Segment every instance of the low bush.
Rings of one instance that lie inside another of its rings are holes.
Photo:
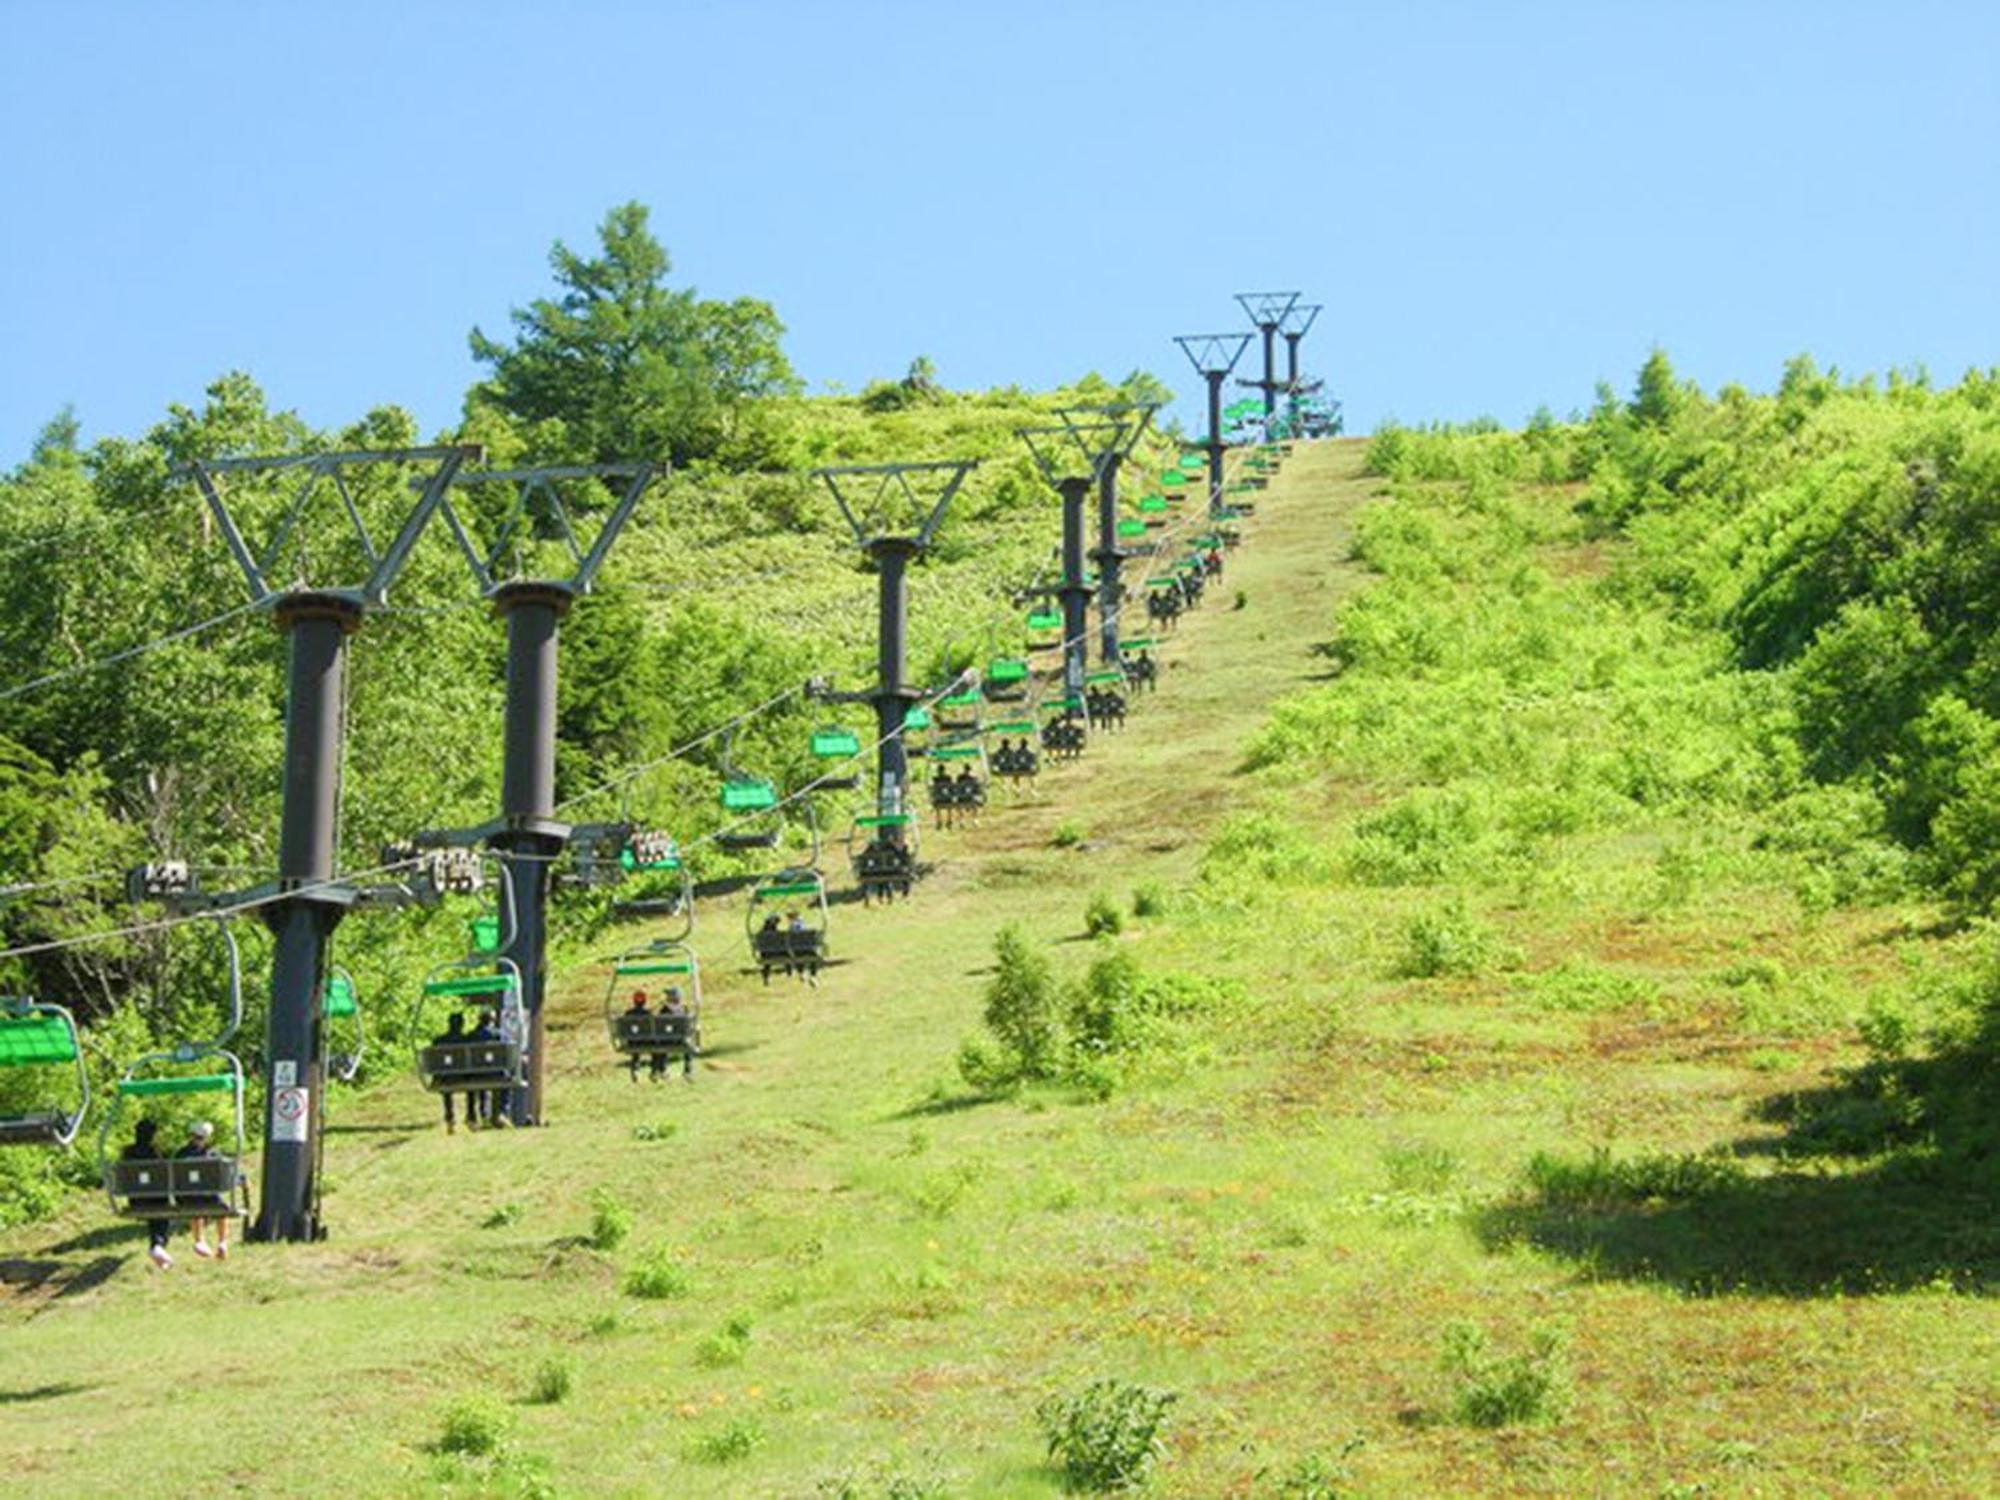
[[[1454,1384],[1450,1407],[1452,1418],[1462,1424],[1487,1429],[1555,1419],[1563,1413],[1568,1399],[1567,1367],[1560,1335],[1553,1328],[1535,1330],[1526,1352],[1505,1356],[1488,1351],[1485,1333],[1477,1325],[1459,1320],[1444,1329],[1441,1367]]]
[[[475,1457],[489,1457],[499,1450],[510,1425],[509,1415],[497,1400],[481,1393],[458,1397],[446,1409],[442,1420],[440,1434],[433,1446],[437,1452]]]
[[[691,1290],[691,1279],[686,1269],[666,1246],[656,1246],[641,1254],[626,1271],[622,1284],[627,1294],[638,1298],[652,1300],[670,1300],[685,1296]]]
[[[715,1465],[730,1464],[747,1458],[766,1441],[763,1429],[754,1419],[737,1417],[713,1432],[696,1437],[687,1444],[686,1455],[692,1461]]]
[[[588,1239],[592,1247],[605,1251],[614,1250],[626,1240],[632,1226],[631,1210],[608,1188],[600,1187],[592,1192],[592,1220]]]
[[[1167,900],[1164,888],[1156,882],[1146,882],[1134,888],[1132,895],[1132,911],[1134,916],[1141,919],[1165,914]]]
[[[1084,918],[1085,932],[1092,938],[1114,936],[1122,932],[1123,922],[1122,911],[1107,893],[1097,892],[1091,897],[1085,909]]]
[[[721,1328],[698,1341],[694,1349],[694,1362],[704,1368],[719,1368],[741,1364],[747,1354],[752,1336],[752,1325],[749,1319],[740,1315],[729,1318]]]
[[[1163,1451],[1161,1432],[1177,1394],[1110,1378],[1098,1380],[1074,1394],[1052,1394],[1037,1405],[1035,1414],[1043,1432],[1047,1452],[1070,1488],[1090,1492],[1112,1491],[1134,1485]]]
[[[557,1404],[566,1399],[573,1389],[575,1378],[575,1363],[566,1355],[557,1354],[547,1357],[538,1365],[531,1382],[527,1399],[532,1404]]]

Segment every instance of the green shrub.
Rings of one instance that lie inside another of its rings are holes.
[[[1476,1324],[1460,1321],[1446,1325],[1441,1367],[1455,1384],[1450,1407],[1454,1420],[1470,1426],[1488,1429],[1559,1418],[1568,1399],[1567,1369],[1561,1337],[1554,1329],[1538,1329],[1531,1334],[1527,1351],[1507,1357],[1488,1352],[1485,1334]]]
[[[480,1393],[456,1398],[445,1410],[439,1436],[434,1445],[436,1452],[486,1458],[498,1451],[510,1425],[509,1413],[494,1398]]]
[[[632,1127],[632,1135],[635,1140],[650,1143],[657,1143],[671,1140],[678,1134],[680,1126],[677,1122],[669,1120],[654,1122],[642,1122]]]
[[[1306,1454],[1282,1470],[1264,1470],[1257,1476],[1268,1484],[1270,1493],[1279,1500],[1340,1500],[1351,1493],[1355,1478],[1350,1459],[1365,1446],[1365,1439],[1351,1436],[1332,1454],[1314,1452]]]
[[[1158,882],[1145,882],[1134,888],[1132,895],[1132,912],[1136,918],[1145,918],[1165,914],[1167,900],[1164,888]]]
[[[691,1461],[715,1465],[729,1464],[749,1457],[765,1440],[763,1429],[754,1419],[737,1417],[713,1432],[704,1434],[690,1441],[684,1451]]]
[[[575,1377],[575,1364],[568,1356],[559,1354],[547,1357],[538,1366],[531,1382],[527,1399],[532,1404],[557,1404],[566,1399],[573,1389]]]
[[[1179,1398],[1173,1393],[1108,1378],[1096,1381],[1075,1394],[1051,1394],[1036,1406],[1036,1415],[1046,1441],[1046,1451],[1071,1489],[1101,1493],[1122,1488],[1137,1482],[1164,1450],[1160,1435],[1170,1406]]]
[[[748,1318],[739,1315],[729,1318],[720,1329],[697,1342],[694,1351],[694,1363],[704,1368],[719,1368],[741,1364],[747,1354],[752,1334],[752,1325]]]
[[[1084,842],[1086,834],[1083,825],[1075,819],[1066,819],[1058,823],[1052,834],[1051,843],[1056,848],[1076,848]]]
[[[1092,938],[1115,936],[1123,930],[1123,916],[1119,908],[1108,894],[1099,891],[1091,897],[1086,907],[1084,916],[1085,932]]]
[[[626,1271],[622,1285],[628,1295],[647,1300],[669,1300],[684,1297],[691,1289],[691,1280],[687,1271],[666,1246],[655,1246],[640,1255]]]
[[[588,1242],[595,1248],[604,1251],[614,1250],[628,1237],[632,1224],[631,1210],[608,1188],[600,1187],[592,1192],[592,1219]]]
[[[1403,953],[1395,971],[1402,977],[1421,978],[1474,975],[1484,970],[1492,960],[1497,946],[1490,930],[1470,915],[1461,899],[1456,898],[1440,910],[1419,914],[1406,923],[1403,934]]]
[[[1019,926],[1008,924],[995,935],[995,972],[986,989],[984,1019],[995,1045],[969,1043],[960,1050],[960,1068],[969,1083],[985,1089],[1020,1080],[1052,1077],[1056,1073],[1063,1045],[1060,1025],[1058,988],[1047,957],[1033,947]]]

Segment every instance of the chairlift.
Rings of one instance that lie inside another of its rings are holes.
[[[1160,575],[1147,580],[1147,613],[1149,622],[1174,630],[1187,602],[1182,592],[1179,578],[1171,575]]]
[[[1028,695],[1030,670],[1028,662],[1023,658],[996,658],[988,664],[982,679],[981,690],[990,702],[1013,702],[1025,700]]]
[[[338,965],[330,967],[322,988],[322,1022],[330,1039],[337,1030],[344,1033],[347,1045],[335,1047],[330,1040],[325,1049],[328,1075],[341,1083],[352,1083],[359,1073],[366,1049],[366,1028],[356,984],[350,972]]]
[[[604,1005],[608,1035],[615,1052],[629,1060],[680,1060],[690,1068],[700,1054],[702,997],[699,961],[691,947],[682,941],[664,940],[617,955],[613,960]],[[662,990],[660,1002],[651,1009],[633,1009],[632,1001],[649,989]],[[671,999],[678,992],[678,1004]]]
[[[148,1221],[247,1215],[247,1183],[241,1170],[245,1151],[245,1073],[240,1059],[228,1046],[242,1020],[242,978],[240,953],[232,931],[218,919],[217,926],[227,957],[229,1017],[218,1037],[203,1041],[183,1041],[128,1064],[114,1088],[113,1103],[100,1127],[98,1147],[103,1184],[114,1213]],[[130,1106],[141,1110],[150,1107],[145,1101],[190,1098],[218,1094],[228,1097],[234,1139],[230,1151],[200,1156],[112,1157],[111,1142]]]
[[[1031,610],[1026,617],[1026,626],[1031,633],[1027,647],[1030,652],[1045,652],[1061,649],[1062,643],[1063,614],[1058,610],[1044,607]],[[1057,632],[1053,639],[1041,638],[1049,631]]]
[[[1040,756],[1037,739],[1038,727],[1034,719],[1019,719],[999,722],[989,726],[989,733],[1000,736],[1000,745],[988,757],[992,775],[1008,782],[1033,782],[1039,772]],[[1018,736],[1018,745],[1011,741]]]
[[[1140,637],[1123,640],[1120,645],[1121,662],[1126,676],[1133,686],[1150,692],[1157,690],[1158,666],[1151,653],[1158,643],[1151,637]]]
[[[908,896],[917,876],[917,821],[909,812],[899,811],[856,816],[850,825],[847,842],[851,865],[865,901],[897,895]]]
[[[952,826],[961,814],[975,815],[986,806],[986,784],[990,769],[987,753],[976,729],[972,736],[930,748],[925,757],[932,771],[928,779],[930,800],[940,828]]]
[[[1094,727],[1123,729],[1128,710],[1126,674],[1119,667],[1109,667],[1087,673],[1085,680],[1085,704],[1089,722]]]
[[[794,867],[760,879],[752,888],[745,919],[746,935],[751,955],[767,985],[773,972],[802,977],[816,984],[818,972],[828,959],[829,912],[824,878],[816,867]],[[781,905],[791,908],[788,913],[774,909]]]
[[[1051,706],[1052,716],[1044,721],[1041,731],[1041,749],[1054,760],[1073,760],[1082,753],[1086,745],[1089,727],[1087,698],[1073,695],[1057,699]]]
[[[774,848],[783,828],[779,794],[773,781],[750,775],[735,764],[731,755],[735,733],[733,725],[723,739],[720,757],[724,778],[718,798],[723,811],[736,816],[712,837],[719,848],[732,852]]]
[[[838,724],[826,724],[812,732],[809,748],[815,762],[829,766],[840,764],[855,765],[863,750],[861,738],[855,731]],[[813,779],[814,789],[829,791],[852,791],[859,785],[860,775],[851,769],[843,774],[828,769],[816,773]]]
[[[0,997],[0,1070],[34,1069],[37,1077],[33,1100],[25,1107],[15,1103],[0,1109],[0,1145],[72,1146],[90,1103],[89,1077],[82,1053],[80,1034],[72,1013],[64,1006],[27,997]],[[41,1079],[48,1070],[72,1071],[75,1076],[74,1100],[70,1102],[53,1077]]]
[[[411,1020],[411,1034],[417,1037],[416,1060],[420,1083],[431,1093],[449,1093],[525,1087],[523,984],[518,964],[498,954],[477,952],[434,968],[420,985]],[[463,1040],[429,1040],[428,1019],[440,1002],[452,1010],[468,1002],[492,1012],[493,1037],[476,1037],[468,1033]]]
[[[613,901],[613,914],[619,918],[680,917],[683,926],[675,937],[684,938],[691,933],[693,920],[693,875],[676,840],[662,830],[640,829],[628,833],[619,856],[619,869],[625,876],[666,877],[671,885],[666,894],[623,898]]]

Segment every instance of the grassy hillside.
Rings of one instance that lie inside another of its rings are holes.
[[[741,974],[740,906],[701,909],[712,1054],[695,1085],[631,1083],[607,1061],[598,968],[562,980],[545,1132],[442,1136],[430,1100],[404,1080],[348,1101],[328,1145],[330,1242],[148,1273],[138,1235],[90,1210],[0,1238],[0,1460],[36,1495],[227,1488],[270,1492],[903,1496],[1057,1494],[1035,1408],[1107,1376],[1172,1394],[1151,1486],[1160,1495],[1989,1493],[1999,1484],[1995,1206],[1973,1186],[1899,1176],[1882,1157],[1817,1150],[1854,1100],[1840,1075],[1966,1004],[1961,934],[1897,881],[1834,869],[1769,779],[1780,706],[1666,603],[1611,591],[1626,542],[1587,526],[1564,479],[1367,477],[1362,444],[1304,444],[1262,501],[1219,591],[1182,627],[1131,726],[968,831],[925,835],[938,871],[905,906],[836,911],[837,966],[816,990]],[[984,1092],[959,1072],[1009,922],[1069,985],[1071,1047],[1052,1081]],[[1085,908],[1103,896],[1122,930],[1088,938]]]

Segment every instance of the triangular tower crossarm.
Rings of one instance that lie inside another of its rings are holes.
[[[1253,336],[1249,333],[1175,335],[1174,341],[1182,350],[1197,373],[1207,376],[1223,376],[1232,371]]]
[[[616,464],[543,466],[460,473],[451,482],[461,487],[484,484],[511,485],[514,497],[485,554],[446,494],[440,505],[446,521],[483,595],[493,596],[510,582],[497,576],[502,559],[523,529],[539,515],[552,519],[575,569],[568,578],[535,580],[545,586],[576,595],[588,593],[609,552],[652,483],[670,473],[670,466],[665,461]],[[561,485],[580,480],[623,481],[619,497],[587,551],[580,543],[570,509],[562,499]]]
[[[1138,425],[1122,419],[1095,418],[1080,421],[1065,413],[1060,425],[1016,428],[1016,435],[1027,447],[1042,476],[1051,486],[1060,488],[1065,480],[1096,484],[1106,467],[1124,454],[1126,427]]]
[[[1234,294],[1235,298],[1258,329],[1280,329],[1296,307],[1301,294],[1295,291],[1276,292],[1248,292]]]
[[[471,444],[300,455],[264,456],[195,460],[174,474],[195,481],[249,587],[254,603],[268,605],[297,590],[272,585],[271,573],[323,483],[330,484],[340,500],[354,539],[358,542],[370,571],[359,584],[297,580],[298,586],[361,606],[379,606],[461,466],[483,459],[483,447]],[[374,464],[435,465],[428,476],[418,481],[419,496],[389,546],[379,550],[343,476],[343,469]],[[261,552],[253,548],[227,504],[219,475],[275,472],[298,471],[302,479]]]
[[[1161,403],[1153,402],[1123,402],[1100,405],[1058,408],[1056,414],[1067,425],[1074,427],[1078,420],[1119,423],[1123,430],[1113,457],[1118,460],[1128,457],[1142,439]]]
[[[1320,313],[1325,309],[1323,304],[1295,304],[1279,322],[1279,332],[1288,338],[1301,338],[1308,332]]]
[[[878,539],[899,535],[910,536],[919,548],[927,548],[953,499],[980,459],[818,467],[811,473],[826,485],[859,544],[865,548]],[[936,484],[936,494],[928,499],[921,493]]]

